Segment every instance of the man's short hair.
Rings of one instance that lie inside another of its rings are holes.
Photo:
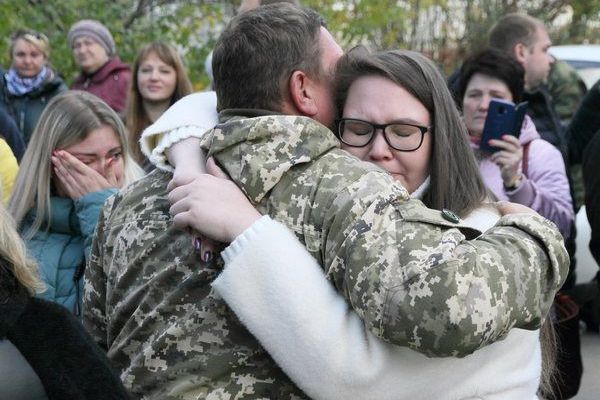
[[[232,19],[218,40],[213,53],[213,63],[214,85],[218,100],[217,109],[240,108],[250,108],[280,111],[282,101],[288,94],[287,82],[294,70],[301,70],[314,79],[319,79],[321,75],[321,53],[319,43],[320,27],[325,25],[322,17],[312,10],[285,3],[279,3],[259,7],[241,14]]]
[[[524,44],[528,48],[532,46],[535,42],[538,29],[545,29],[544,24],[540,20],[524,14],[514,13],[510,13],[499,19],[489,32],[489,46],[498,49],[512,56],[512,52],[515,46],[520,43]]]

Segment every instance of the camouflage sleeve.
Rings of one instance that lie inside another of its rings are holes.
[[[556,111],[563,124],[568,124],[580,105],[586,91],[585,83],[581,79],[575,69],[563,61],[556,61],[552,66],[548,79],[547,85]]]
[[[343,224],[358,215],[348,230],[335,230],[341,235],[328,240],[327,248],[333,253],[326,256],[327,273],[374,334],[391,343],[408,347],[432,357],[454,356],[463,357],[502,338],[514,327],[533,330],[539,328],[568,269],[568,259],[560,234],[554,225],[539,216],[523,215],[502,218],[497,225],[475,240],[467,240],[461,231],[439,217],[440,211],[427,209],[420,201],[413,200],[395,204],[375,201],[363,210],[354,203],[351,209],[342,210]]]
[[[83,311],[82,322],[85,328],[99,346],[106,351],[108,349],[107,336],[106,297],[107,278],[104,270],[103,251],[105,242],[104,231],[107,221],[107,217],[110,213],[114,202],[115,196],[108,198],[100,213],[93,240],[89,260],[85,271],[84,278]]]

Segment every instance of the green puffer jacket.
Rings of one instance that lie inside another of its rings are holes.
[[[26,144],[28,143],[39,118],[42,112],[48,103],[52,98],[68,89],[63,81],[53,70],[46,81],[36,89],[30,92],[20,96],[13,95],[8,92],[4,75],[4,71],[0,71],[2,76],[0,80],[0,107],[6,110],[14,119],[21,133]]]
[[[83,284],[82,274],[85,263],[89,255],[93,235],[101,208],[108,197],[115,193],[117,189],[107,189],[100,191],[89,193],[79,199],[74,201],[69,198],[51,197],[51,216],[48,232],[42,228],[36,232],[32,238],[26,240],[28,255],[38,262],[40,275],[46,286],[46,291],[40,294],[39,297],[61,304],[75,313],[81,299]],[[22,225],[23,233],[27,230],[34,218],[34,212],[30,211]],[[77,270],[80,279],[74,279]]]

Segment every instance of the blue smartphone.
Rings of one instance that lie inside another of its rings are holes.
[[[492,139],[501,139],[502,135],[510,134],[518,138],[520,133],[527,107],[527,102],[522,102],[515,106],[512,102],[493,98],[490,102],[481,138],[480,149],[487,152],[493,153],[499,150],[499,149],[489,145],[488,141]]]

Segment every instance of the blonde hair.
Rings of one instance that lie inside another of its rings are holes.
[[[33,208],[35,213],[34,219],[27,231],[23,233],[25,239],[31,238],[42,226],[43,221],[51,216],[50,202],[52,181],[52,175],[51,154],[53,150],[63,148],[83,141],[90,132],[105,125],[111,127],[118,136],[123,152],[124,174],[124,186],[143,176],[143,172],[131,157],[125,128],[119,116],[101,99],[89,93],[81,91],[68,91],[53,98],[42,113],[22,160],[20,169],[15,182],[8,208],[18,225],[20,225],[28,211]]]
[[[34,261],[26,257],[26,248],[17,231],[14,221],[2,204],[0,204],[0,276],[4,278],[0,280],[0,298],[6,295],[11,295],[6,290],[10,283],[6,281],[6,275],[14,277],[19,284],[27,289],[31,295],[44,290],[44,285],[39,278],[37,274],[37,266]]]
[[[125,115],[126,125],[129,131],[128,135],[131,146],[131,152],[137,162],[142,162],[143,158],[140,147],[138,144],[142,131],[151,123],[144,109],[143,100],[138,86],[137,77],[141,65],[149,55],[154,54],[162,61],[173,68],[176,73],[176,86],[170,100],[170,106],[178,100],[192,92],[192,86],[187,75],[183,62],[176,49],[168,44],[161,42],[153,42],[143,47],[138,53],[133,66],[133,72],[127,100],[127,106]]]
[[[21,29],[14,32],[11,36],[11,40],[9,48],[10,58],[12,60],[13,51],[17,40],[21,39],[27,42],[36,47],[39,51],[43,53],[46,59],[49,59],[50,53],[50,45],[47,36],[42,33],[29,29]]]

